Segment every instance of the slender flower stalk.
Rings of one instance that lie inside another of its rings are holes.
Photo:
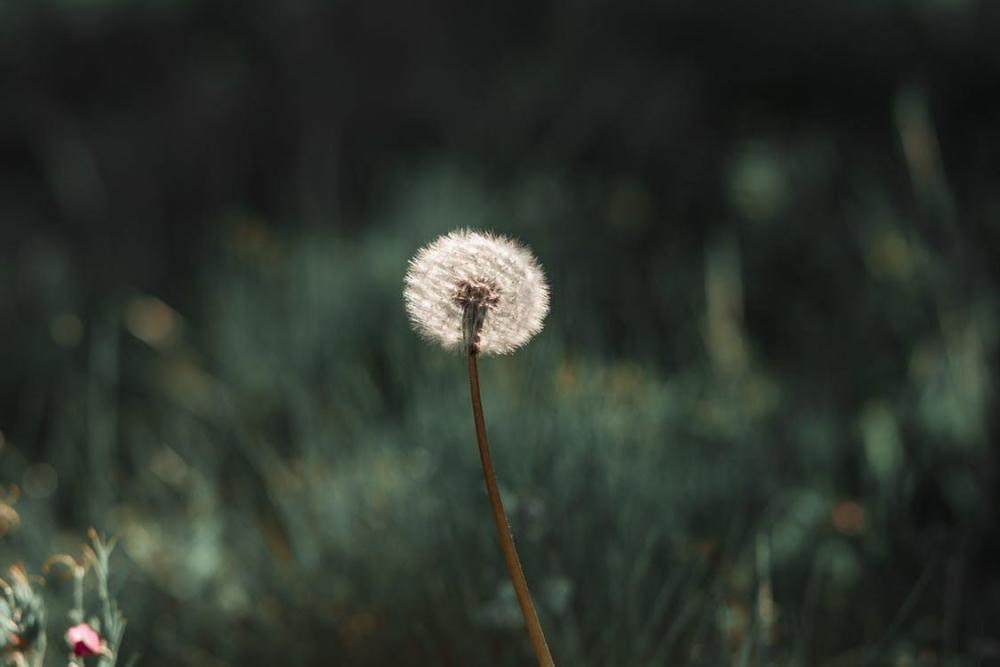
[[[483,413],[480,392],[477,358],[478,354],[470,350],[467,356],[473,415],[483,473],[495,525],[501,548],[531,643],[539,665],[546,667],[554,667],[554,663],[538,618],[512,536],[506,514],[499,491],[492,462]]]
[[[415,328],[426,337],[440,342],[446,349],[463,349],[467,360],[474,425],[486,488],[501,550],[539,667],[555,667],[527,585],[498,488],[487,436],[479,383],[478,358],[481,354],[505,354],[522,345],[538,332],[548,311],[548,290],[541,269],[529,251],[507,238],[459,230],[443,237],[419,251],[412,261],[406,277],[404,295],[408,312]]]

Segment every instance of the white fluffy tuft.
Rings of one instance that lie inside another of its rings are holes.
[[[542,269],[529,250],[514,240],[503,236],[466,230],[455,230],[420,249],[411,261],[404,283],[404,300],[409,317],[415,329],[425,338],[439,342],[448,350],[463,350],[463,309],[455,297],[462,286],[471,283],[485,283],[495,288],[499,298],[488,310],[480,332],[478,346],[480,354],[508,354],[523,345],[542,329],[549,307],[549,291]]]

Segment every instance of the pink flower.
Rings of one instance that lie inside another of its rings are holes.
[[[98,654],[102,652],[103,646],[100,635],[87,623],[82,623],[68,629],[66,635],[66,639],[72,648],[74,655],[84,657]]]

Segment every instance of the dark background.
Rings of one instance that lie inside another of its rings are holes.
[[[461,360],[420,342],[406,324],[399,292],[408,257],[439,234],[464,225],[510,234],[532,247],[552,282],[552,312],[541,336],[514,356],[482,363],[486,410],[511,521],[556,659],[563,665],[975,665],[1000,663],[1000,596],[996,377],[1000,243],[1000,8],[983,0],[792,2],[347,3],[300,0],[268,3],[185,0],[9,0],[0,4],[0,452],[2,565],[22,560],[34,574],[51,553],[78,552],[89,525],[122,539],[112,563],[116,595],[129,621],[122,655],[145,665],[523,665],[530,661],[483,497]],[[50,660],[60,662],[67,583],[48,577]]]

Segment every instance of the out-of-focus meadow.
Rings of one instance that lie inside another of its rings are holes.
[[[676,0],[656,7],[617,2],[461,4],[63,0],[0,3],[0,567],[22,560],[33,575],[51,553],[78,552],[89,526],[121,538],[112,560],[112,592],[129,620],[122,655],[144,665],[527,665],[529,653],[488,513],[471,421],[463,360],[422,343],[407,325],[399,291],[407,260],[418,247],[454,227],[486,228],[518,237],[533,248],[552,282],[552,311],[543,333],[518,354],[481,363],[486,414],[515,535],[557,664],[594,667],[678,665],[985,665],[1000,662],[1000,546],[997,367],[1000,234],[1000,12],[976,0],[822,3]],[[71,590],[64,577],[48,577],[50,647],[58,643]]]

